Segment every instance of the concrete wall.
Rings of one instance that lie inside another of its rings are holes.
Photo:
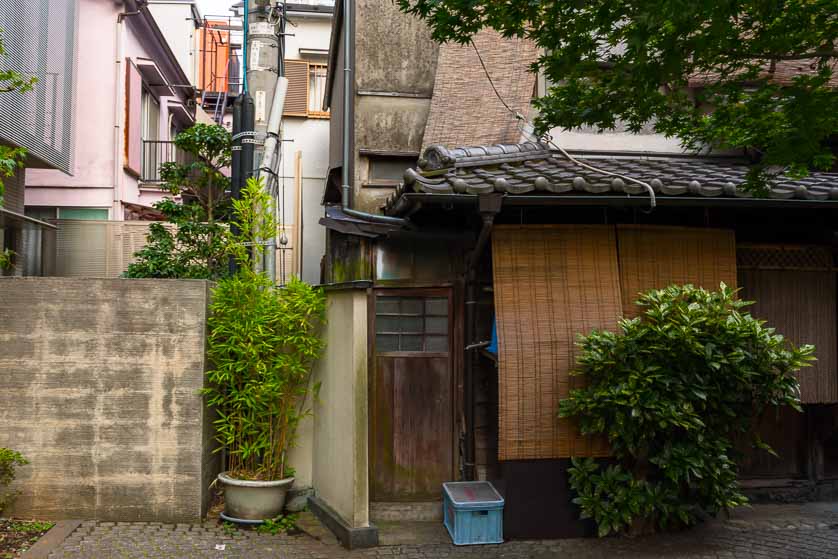
[[[356,208],[377,213],[392,189],[364,187],[369,165],[368,158],[360,155],[360,150],[376,150],[419,154],[421,147],[434,87],[439,47],[433,40],[429,28],[422,20],[400,12],[394,3],[377,0],[357,0],[355,32],[355,142],[354,181]]]
[[[312,476],[317,495],[339,514],[351,528],[369,527],[367,368],[367,290],[348,290],[328,292],[326,338],[329,344],[315,371],[315,380],[322,383],[319,400],[314,407]]]
[[[217,469],[207,414],[198,390],[204,386],[206,309],[208,301],[208,283],[201,281],[175,280],[106,280],[55,278],[0,278],[0,445],[21,451],[32,463],[22,468],[15,486],[22,492],[9,514],[19,517],[196,522],[206,511],[209,494],[208,487]]]

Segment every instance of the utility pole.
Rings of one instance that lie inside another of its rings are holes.
[[[274,223],[281,200],[277,200],[277,174],[278,164],[282,156],[280,132],[287,84],[287,80],[283,77],[285,4],[275,0],[245,0],[245,28],[247,49],[245,53],[247,90],[253,102],[254,136],[241,141],[248,143],[253,142],[254,149],[253,168],[255,176],[265,178],[265,187],[274,201]],[[264,260],[254,259],[254,268],[258,271],[265,271],[275,285],[276,281],[276,267],[277,233],[276,226],[269,238],[259,240],[265,246]]]

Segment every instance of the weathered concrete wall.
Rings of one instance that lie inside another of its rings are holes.
[[[395,3],[378,0],[356,0],[356,31],[355,35],[356,63],[355,79],[357,91],[393,92],[418,95],[429,98],[433,92],[439,46],[432,39],[430,29],[424,21],[416,17],[402,13]]]
[[[376,213],[392,190],[366,187],[369,159],[361,154],[361,149],[419,155],[434,87],[439,47],[432,39],[430,30],[425,22],[413,16],[402,13],[394,3],[377,0],[356,0],[355,54],[355,108],[354,181],[356,209]]]
[[[9,514],[26,517],[186,522],[199,520],[206,511],[209,495],[208,486],[217,469],[217,455],[211,455],[210,421],[198,391],[204,385],[206,312],[209,285],[202,281],[172,280],[112,280],[57,278],[0,278],[0,445],[21,451],[32,463],[22,468],[15,486],[22,492]]]
[[[322,383],[319,399],[314,408],[313,469],[313,484],[318,497],[336,511],[351,528],[369,527],[367,368],[367,291],[361,290],[333,291],[328,293],[326,338],[329,344],[315,371],[315,380]]]

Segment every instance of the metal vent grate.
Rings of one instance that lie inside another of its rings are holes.
[[[31,91],[22,94],[15,92],[0,94],[0,139],[27,148],[30,154],[50,165],[66,172],[71,172],[73,131],[74,85],[76,74],[76,2],[72,0],[1,0],[0,5],[0,27],[8,56],[0,60],[0,68],[13,70],[38,78],[38,82]]]

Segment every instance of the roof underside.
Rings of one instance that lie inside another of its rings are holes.
[[[519,196],[531,195],[535,197],[590,196],[593,203],[597,197],[612,195],[648,195],[644,186],[614,176],[596,172],[580,166],[544,144],[530,143],[449,149],[434,145],[425,151],[417,169],[407,169],[403,183],[384,205],[388,213],[394,213],[403,195],[413,193],[434,194],[479,195],[495,193]],[[749,166],[740,160],[702,157],[666,156],[647,157],[629,156],[576,156],[588,164],[608,172],[648,182],[659,197],[679,197],[751,199],[753,195],[743,189]],[[781,174],[770,184],[768,198],[776,200],[801,200],[817,202],[838,202],[838,173],[812,173],[805,178],[796,180]]]

